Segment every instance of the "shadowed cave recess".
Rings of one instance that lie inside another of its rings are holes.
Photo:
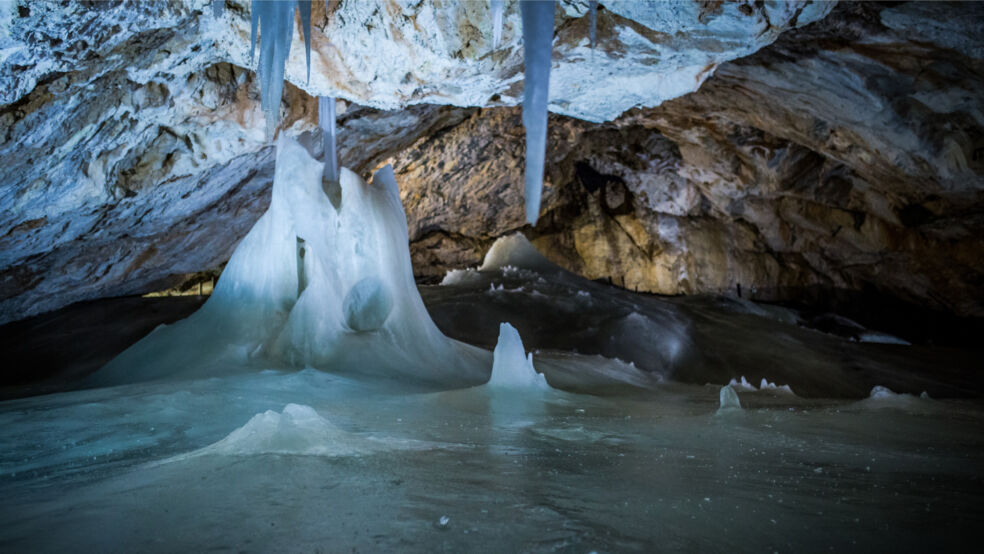
[[[984,3],[941,2],[560,0],[204,0],[108,2],[0,0],[0,346],[6,354],[0,381],[0,546],[3,551],[459,551],[967,551],[984,519],[984,402]]]

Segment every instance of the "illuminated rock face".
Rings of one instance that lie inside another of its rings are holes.
[[[656,292],[734,291],[739,283],[747,297],[776,298],[815,286],[877,293],[958,314],[982,315],[979,266],[982,204],[981,35],[974,30],[978,5],[840,5],[827,15],[832,3],[751,5],[678,2],[655,12],[636,2],[600,2],[597,50],[589,49],[587,2],[558,2],[550,103],[551,115],[541,222],[532,238],[554,261],[586,275]],[[268,205],[273,162],[249,57],[248,2],[233,0],[216,21],[207,2],[115,4],[7,3],[0,10],[0,319],[8,321],[82,300],[165,288],[189,273],[219,266]],[[331,15],[315,1],[311,82],[306,81],[301,34],[295,33],[281,115],[282,129],[296,136],[316,129],[317,94],[345,99],[339,108],[339,158],[363,177],[387,160],[393,162],[406,206],[415,271],[441,276],[447,268],[475,265],[494,238],[522,227],[522,138],[516,106],[522,97],[522,66],[518,7],[506,2],[501,46],[493,52],[491,14],[483,2],[432,4],[345,2]]]

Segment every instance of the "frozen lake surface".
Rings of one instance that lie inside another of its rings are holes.
[[[967,546],[984,516],[984,491],[978,471],[984,464],[982,409],[977,402],[890,397],[851,402],[806,400],[778,392],[739,392],[744,410],[717,415],[719,386],[667,385],[658,390],[612,397],[577,395],[555,390],[531,394],[503,393],[483,387],[435,392],[349,379],[310,369],[297,372],[272,371],[187,382],[139,384],[8,401],[0,404],[0,495],[3,499],[0,549],[7,551],[152,551],[156,550],[311,551],[441,550],[446,551],[604,551],[670,549],[710,551],[945,550]]]

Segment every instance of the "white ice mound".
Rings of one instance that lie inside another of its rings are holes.
[[[760,386],[757,388],[746,380],[745,376],[741,376],[740,381],[733,378],[730,381],[728,385],[737,390],[741,390],[749,392],[758,391],[767,391],[795,394],[789,385],[778,385],[774,382],[770,382],[766,378],[762,378],[760,382]]]
[[[911,343],[898,337],[885,333],[877,331],[872,331],[868,330],[861,333],[858,337],[858,341],[866,343],[890,344],[910,346]]]
[[[720,389],[719,398],[720,407],[717,413],[741,410],[739,398],[735,390],[729,385],[725,385]]]
[[[537,373],[533,365],[532,353],[526,354],[518,331],[508,323],[501,323],[498,341],[494,351],[494,356],[492,372],[488,383],[488,387],[518,389],[545,390],[549,388],[544,375]]]
[[[928,393],[924,391],[918,396],[907,393],[897,393],[887,387],[878,385],[872,388],[868,398],[864,399],[858,403],[861,406],[869,408],[892,408],[913,411],[933,410],[935,405]]]
[[[235,430],[223,439],[203,449],[196,451],[191,455],[234,455],[279,454],[337,456],[361,454],[373,450],[355,436],[340,429],[321,416],[309,405],[287,404],[281,414],[271,410],[255,415],[243,426]]]
[[[488,375],[488,352],[445,337],[434,324],[426,310],[414,282],[408,246],[407,224],[391,166],[378,171],[369,185],[344,167],[340,172],[341,203],[337,210],[322,187],[322,165],[292,138],[280,138],[270,207],[237,247],[207,303],[191,317],[148,335],[96,373],[91,383],[101,385],[177,376],[182,378],[212,376],[221,368],[255,365],[262,367],[306,367],[383,375],[401,375],[456,387],[482,383]]]
[[[483,271],[513,267],[543,271],[555,271],[561,269],[545,258],[528,240],[525,236],[519,232],[498,238],[487,253],[479,270]]]
[[[887,387],[878,385],[873,387],[869,395],[869,400],[885,400],[889,401],[904,400],[915,400],[917,396],[907,393],[896,393]],[[931,399],[927,392],[923,391],[918,398],[924,400],[929,400]]]
[[[748,391],[753,391],[757,390],[755,386],[749,383],[744,376],[741,376],[740,381],[732,378],[728,385],[733,388]]]

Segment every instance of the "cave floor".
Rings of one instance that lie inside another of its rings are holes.
[[[635,550],[746,551],[946,551],[971,545],[983,516],[984,490],[978,472],[984,461],[984,406],[975,401],[898,397],[857,401],[822,401],[769,392],[742,393],[743,411],[717,414],[718,386],[670,385],[635,396],[589,396],[552,390],[534,398],[498,395],[481,388],[434,392],[368,383],[310,369],[297,372],[271,371],[187,382],[132,385],[11,400],[0,404],[0,521],[0,548],[4,551],[394,551],[610,551]],[[250,418],[267,410],[281,411],[291,402],[312,407],[326,421],[312,425],[270,412],[271,426]]]
[[[72,382],[160,323],[179,318],[200,306],[199,298],[116,299],[82,305],[3,328],[6,342],[30,368],[30,353],[43,351],[49,380],[8,388],[0,407],[0,551],[349,551],[620,551],[624,550],[757,551],[959,550],[973,543],[984,516],[984,487],[978,473],[984,462],[984,410],[975,352],[898,344],[868,343],[804,328],[791,310],[722,298],[662,298],[628,293],[596,282],[534,279],[513,270],[471,275],[454,285],[420,288],[432,317],[448,335],[492,348],[498,321],[512,321],[555,389],[539,393],[504,394],[482,387],[454,390],[319,371],[248,368],[217,377],[72,390]],[[757,384],[762,377],[794,390],[739,388],[742,411],[717,412],[720,385],[740,375]],[[865,398],[873,383],[910,393]]]

